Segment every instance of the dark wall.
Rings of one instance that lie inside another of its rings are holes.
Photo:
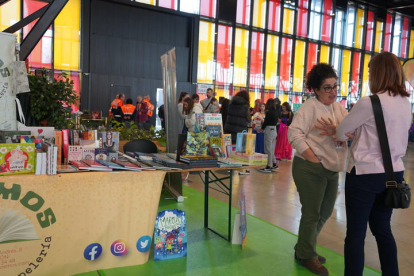
[[[177,91],[186,91],[191,92],[195,91],[195,85],[191,85],[192,73],[192,58],[193,24],[194,20],[190,17],[185,17],[144,8],[97,0],[90,1],[89,44],[82,47],[84,51],[89,52],[89,59],[84,61],[83,72],[89,71],[90,74],[85,76],[82,89],[82,109],[101,110],[107,115],[111,101],[115,98],[115,94],[122,93],[126,94],[126,98],[132,98],[134,103],[138,95],[150,94],[152,103],[156,106],[156,88],[163,88],[160,56],[172,48],[176,47],[177,63]],[[150,121],[155,122],[155,114]],[[83,43],[88,43],[88,39],[84,39]]]

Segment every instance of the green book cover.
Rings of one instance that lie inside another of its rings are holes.
[[[35,169],[36,159],[36,148],[34,143],[27,143],[23,144],[0,144],[0,175],[16,174],[21,173],[34,173]]]
[[[208,151],[209,141],[209,134],[204,132],[195,133],[193,132],[188,132],[187,137],[186,155],[207,155]]]

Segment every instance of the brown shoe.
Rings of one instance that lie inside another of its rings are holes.
[[[312,272],[318,275],[325,276],[329,275],[329,271],[316,259],[308,259],[306,260],[302,260],[300,261],[301,265],[308,269]]]
[[[322,264],[326,263],[326,258],[320,255],[318,255],[318,261]],[[294,256],[295,258],[295,260],[300,261],[302,260],[296,255],[296,251]]]

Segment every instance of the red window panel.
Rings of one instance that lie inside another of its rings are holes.
[[[375,23],[374,18],[374,12],[370,11],[368,11],[367,21],[366,40],[365,50],[370,51],[374,50],[373,49],[373,40],[374,34],[373,32]]]
[[[64,72],[69,79],[69,80],[73,81],[73,89],[75,90],[79,100],[80,96],[80,81],[79,72],[74,71],[68,72],[66,71]],[[54,70],[54,78],[59,81],[61,79],[62,71],[58,70]],[[78,104],[74,105],[71,106],[73,112],[79,111],[79,102],[78,100]]]
[[[273,99],[277,96],[276,95],[274,90],[265,90],[264,92],[263,99],[263,103],[266,103],[268,99]]]
[[[302,103],[302,96],[298,96],[296,95],[292,97],[292,104],[297,103]]]
[[[52,30],[53,29],[49,28],[28,57],[29,67],[42,68],[51,68],[52,54]],[[35,12],[46,5],[48,4],[44,2],[36,1],[24,0],[23,5],[23,16],[26,17]],[[26,36],[37,22],[37,19],[23,28],[23,37],[27,37]]]
[[[384,45],[384,49],[383,51],[389,52],[391,51],[390,47],[390,43],[392,38],[391,28],[392,30],[392,21],[393,17],[391,14],[387,14],[386,20],[385,33]]]
[[[248,25],[250,24],[250,0],[237,0],[237,9],[236,22],[241,24]]]
[[[401,39],[401,47],[400,56],[403,58],[407,58],[407,47],[408,43],[409,27],[409,19],[408,17],[404,17],[403,22],[402,32]]]
[[[200,15],[216,18],[216,0],[201,0],[200,3]]]
[[[308,7],[309,1],[307,0],[299,0],[298,6],[297,23],[297,34],[298,36],[307,37],[307,25],[308,11]]]
[[[309,43],[308,45],[307,68],[307,74],[313,67],[313,66],[317,64],[318,46],[318,44],[314,43]]]
[[[332,0],[325,0],[324,3],[323,17],[322,20],[323,20],[322,25],[322,41],[329,42],[331,41],[332,27],[331,29],[332,24],[332,20],[333,8]]]
[[[292,45],[292,39],[283,37],[282,39],[281,56],[280,61],[279,88],[280,90],[289,91],[291,88],[291,67]]]
[[[352,73],[351,88],[351,92],[353,97],[357,97],[358,95],[359,86],[360,66],[361,53],[357,52],[354,52],[353,55],[353,60]]]
[[[269,30],[278,31],[280,30],[280,21],[281,5],[280,0],[269,0],[269,9],[268,28]]]
[[[159,6],[162,7],[171,9],[175,9],[176,11],[177,7],[177,0],[159,0]]]
[[[261,88],[263,80],[263,55],[264,37],[264,33],[252,32],[251,50],[250,55],[250,87],[255,88]]]
[[[228,26],[220,25],[218,27],[217,50],[217,63],[216,80],[216,84],[224,85],[228,85],[232,82],[231,78],[232,74],[231,72],[232,38],[232,27]]]

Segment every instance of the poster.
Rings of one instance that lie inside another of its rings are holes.
[[[165,172],[161,171],[149,172],[113,172],[75,173],[55,175],[16,175],[0,177],[0,275],[17,275],[44,276],[71,275],[95,270],[144,264],[149,259],[150,238],[154,231],[154,224],[157,214],[160,195]]]
[[[171,259],[176,258],[183,257],[187,256],[187,239],[186,216],[185,212],[175,209],[173,210],[165,210],[159,213],[156,220],[154,234],[154,257],[155,261]]]
[[[214,85],[204,84],[197,84],[197,94],[205,94],[207,93],[207,89],[210,88],[214,90]]]

